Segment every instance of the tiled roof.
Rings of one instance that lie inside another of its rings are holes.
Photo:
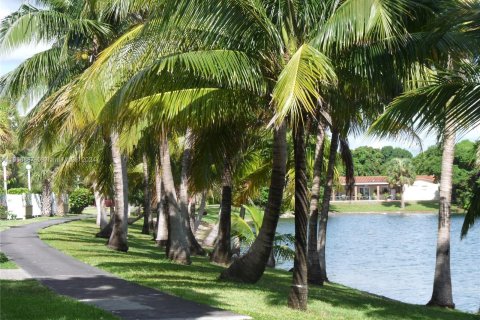
[[[388,183],[387,181],[387,177],[385,176],[355,176],[355,182],[356,184],[371,183]],[[345,184],[345,177],[341,176],[343,177],[340,177],[340,182],[342,185]]]
[[[386,176],[356,176],[355,179],[355,184],[359,185],[364,184],[378,183],[379,184],[388,184]],[[429,182],[433,183],[435,182],[435,178],[434,176],[422,175],[417,175],[415,180],[420,180]],[[343,176],[341,177],[340,178],[340,184],[343,185],[345,184],[345,177]]]
[[[416,180],[420,180],[429,182],[434,183],[435,183],[435,176],[431,175],[417,175],[416,178]]]

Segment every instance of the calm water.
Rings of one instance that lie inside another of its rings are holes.
[[[329,218],[327,237],[327,271],[329,280],[362,290],[410,303],[425,304],[431,298],[435,260],[437,221],[437,216],[433,214],[377,214],[373,215],[334,215]],[[480,309],[480,227],[478,223],[465,239],[460,241],[460,231],[463,220],[463,216],[453,216],[452,221],[451,246],[451,258],[453,297],[457,309],[474,312]],[[280,219],[278,232],[294,234],[294,222],[289,219]],[[279,265],[280,268],[290,269],[294,263],[290,261]]]

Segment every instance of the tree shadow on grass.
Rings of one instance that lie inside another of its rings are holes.
[[[337,284],[329,283],[322,287],[316,286],[309,286],[309,294],[310,304],[316,301],[340,308],[352,310],[357,310],[367,316],[378,319],[418,320],[437,320],[441,319],[450,320],[470,320],[479,319],[477,315],[463,313],[452,310],[448,310],[439,308],[432,308],[421,305],[414,305],[400,302],[390,299],[366,293]],[[278,292],[269,293],[268,303],[275,305],[284,304],[286,300],[286,289]]]

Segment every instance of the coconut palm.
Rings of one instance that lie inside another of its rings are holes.
[[[394,158],[387,163],[387,180],[389,184],[395,186],[400,187],[401,191],[401,208],[404,209],[405,205],[404,199],[405,185],[412,185],[415,180],[415,170],[412,163],[410,159]]]
[[[463,238],[467,235],[469,230],[474,224],[480,215],[480,175],[478,174],[474,177],[472,195],[469,204],[461,232],[461,237]],[[475,164],[477,168],[480,168],[480,146],[479,144],[476,155],[476,159],[477,159]]]
[[[301,192],[305,189],[306,182],[303,163],[304,156],[300,147],[304,138],[304,123],[308,117],[315,116],[320,96],[319,85],[333,82],[334,76],[329,59],[318,49],[339,48],[374,39],[378,40],[387,38],[400,39],[405,30],[402,26],[404,14],[411,3],[403,0],[401,5],[389,6],[389,2],[347,1],[340,6],[336,16],[337,2],[320,3],[316,1],[309,1],[299,4],[287,1],[280,4],[268,1],[249,2],[229,1],[208,4],[204,2],[194,1],[183,1],[179,4],[167,2],[166,6],[170,24],[182,29],[183,33],[190,30],[217,44],[227,39],[230,46],[234,46],[259,58],[264,69],[265,78],[274,80],[266,86],[270,88],[276,113],[273,123],[279,125],[285,118],[289,119],[295,132],[297,156],[298,206],[297,210],[298,228],[298,266],[294,275],[294,288],[306,288],[303,282],[306,277],[305,271],[306,229],[306,192]],[[248,258],[250,252],[233,264],[221,277],[241,280],[256,281],[261,275],[270,252],[273,233],[268,232],[266,249],[255,259]],[[292,307],[305,308],[306,289],[293,294],[290,303]],[[269,217],[268,211],[265,220],[275,229],[277,217]],[[245,259],[250,259],[249,267],[239,268]]]
[[[440,186],[440,201],[435,276],[432,297],[428,304],[445,307],[454,307],[452,292],[450,269],[450,224],[451,186],[455,138],[457,130],[466,130],[479,123],[478,108],[478,89],[474,83],[478,81],[478,74],[475,70],[478,53],[478,1],[446,1],[440,3],[433,23],[425,24],[413,38],[422,41],[419,60],[413,66],[409,81],[405,83],[407,91],[393,101],[384,114],[376,123],[371,131],[395,134],[404,129],[418,133],[427,130],[436,130],[442,133],[443,139],[442,171]],[[428,37],[422,36],[428,32]]]

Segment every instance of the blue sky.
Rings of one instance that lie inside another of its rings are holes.
[[[0,76],[12,70],[23,61],[34,54],[48,48],[48,44],[31,44],[0,56]],[[416,154],[421,151],[421,147],[419,145],[399,140],[400,141],[395,141],[384,139],[379,139],[368,137],[364,135],[358,136],[350,136],[349,139],[351,148],[356,148],[360,146],[371,146],[376,148],[380,148],[387,145],[398,146],[409,150],[413,153]],[[0,1],[0,19],[2,19],[20,6],[20,4],[29,1],[13,0]],[[425,149],[432,145],[437,144],[436,137],[438,136],[434,133],[427,135],[422,135],[422,147]],[[474,140],[480,139],[480,126],[468,133],[458,137],[457,140],[469,139]]]

